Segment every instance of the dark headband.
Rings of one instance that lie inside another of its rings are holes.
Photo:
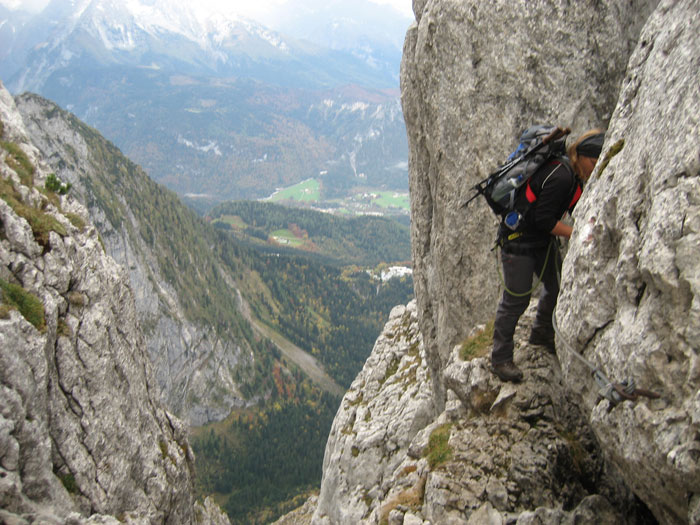
[[[579,156],[584,156],[594,158],[598,158],[601,153],[604,140],[604,133],[600,133],[591,136],[582,141],[576,148],[576,151]]]

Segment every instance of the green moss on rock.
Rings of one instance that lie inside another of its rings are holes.
[[[71,494],[77,494],[79,491],[77,483],[75,479],[74,475],[69,473],[70,474],[60,475],[59,478],[67,491]]]
[[[607,167],[609,163],[615,156],[621,152],[625,144],[624,139],[620,139],[614,144],[610,148],[601,162],[601,166],[599,172],[599,177]]]
[[[44,307],[41,301],[35,296],[18,285],[0,279],[0,288],[2,291],[2,301],[6,307],[15,308],[38,330],[43,332],[46,328]]]

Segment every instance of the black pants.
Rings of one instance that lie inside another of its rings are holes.
[[[528,307],[531,298],[529,292],[533,284],[533,276],[539,276],[547,259],[542,280],[544,288],[538,303],[537,314],[532,330],[545,334],[553,334],[552,316],[560,289],[556,270],[561,267],[561,257],[556,241],[551,241],[552,245],[549,249],[549,257],[547,258],[548,246],[528,248],[521,248],[515,243],[510,247],[506,245],[501,254],[504,280],[506,287],[497,310],[494,326],[494,342],[492,354],[492,363],[497,364],[512,360],[514,347],[513,337],[518,320]],[[527,294],[521,297],[513,295],[509,292],[516,294]]]

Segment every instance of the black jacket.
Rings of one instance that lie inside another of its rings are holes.
[[[512,242],[529,243],[542,243],[546,245],[556,224],[564,215],[568,211],[573,210],[582,188],[566,159],[553,159],[542,166],[528,181],[528,188],[519,195],[518,199],[523,201],[517,208],[524,211],[522,225],[518,230],[523,234]],[[502,222],[499,233],[504,238],[513,233]],[[534,202],[527,201],[534,197]]]

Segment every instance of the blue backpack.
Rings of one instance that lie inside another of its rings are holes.
[[[511,153],[504,164],[486,178],[475,185],[472,189],[477,192],[462,206],[466,206],[479,195],[483,195],[494,213],[502,218],[507,227],[516,231],[525,211],[516,209],[518,203],[522,201],[520,197],[528,181],[536,171],[553,157],[563,157],[565,153],[565,137],[572,131],[568,128],[563,128],[541,125],[537,125],[529,128],[522,133],[519,145],[516,150]],[[531,204],[535,200],[528,197],[527,201]]]

